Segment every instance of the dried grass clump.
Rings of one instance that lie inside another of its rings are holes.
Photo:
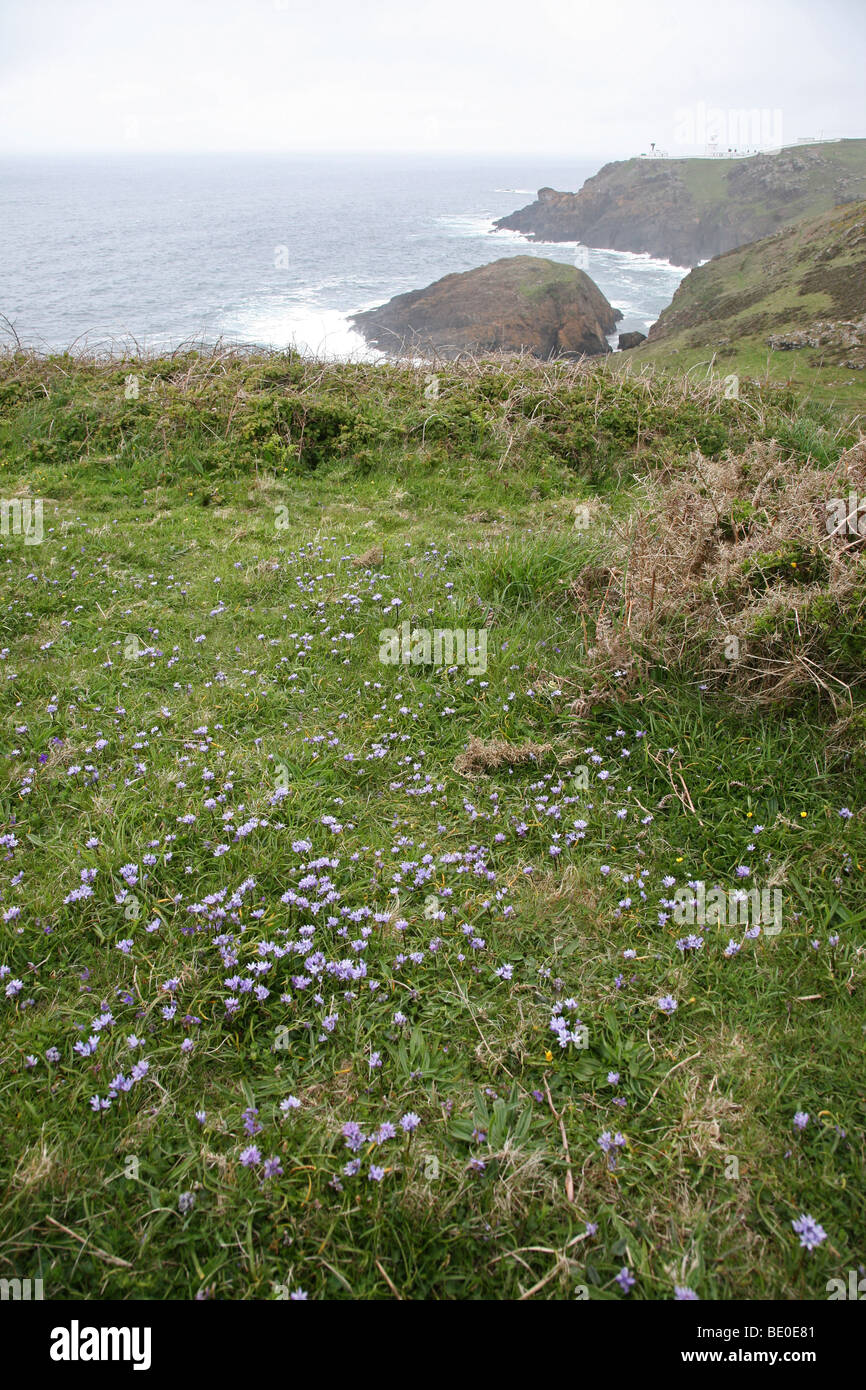
[[[713,462],[693,453],[683,471],[668,469],[643,482],[640,501],[628,523],[615,529],[615,560],[584,571],[570,592],[584,622],[595,621],[595,645],[588,650],[591,664],[611,682],[650,666],[689,667],[699,653],[706,681],[724,684],[742,697],[776,702],[811,684],[834,702],[866,673],[858,659],[857,630],[863,623],[866,600],[866,539],[846,525],[834,528],[827,505],[834,499],[866,495],[866,441],[849,448],[834,466],[825,469],[793,461],[772,441],[752,445],[744,454]],[[828,638],[838,630],[852,635],[847,645]]]
[[[515,745],[499,739],[486,743],[473,735],[464,751],[454,761],[455,770],[466,776],[476,776],[495,771],[504,766],[518,766],[530,763],[541,763],[552,751],[552,745],[529,742],[522,745]]]
[[[380,567],[384,562],[384,549],[380,546],[375,546],[358,556],[354,557],[352,562],[354,567],[363,569]]]

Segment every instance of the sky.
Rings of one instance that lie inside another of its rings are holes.
[[[423,155],[544,153],[591,158],[623,158],[655,148],[673,154],[703,153],[710,144],[741,149],[793,144],[800,138],[866,135],[863,59],[866,48],[866,0],[689,0],[314,0],[0,0],[0,154],[79,154],[113,152],[410,152]]]

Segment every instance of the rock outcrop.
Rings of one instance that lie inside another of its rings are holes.
[[[783,351],[813,347],[852,348],[859,348],[866,344],[866,315],[858,321],[817,321],[808,328],[770,335],[766,340],[768,346],[775,351]]]
[[[621,333],[618,337],[618,348],[621,350],[627,350],[637,347],[641,342],[645,341],[647,335],[639,331],[631,331],[633,332]]]
[[[452,359],[462,354],[501,350],[528,351],[539,357],[595,355],[610,352],[607,338],[623,315],[614,309],[588,275],[575,267],[534,256],[515,256],[502,259],[470,271],[448,275],[425,288],[394,297],[388,303],[354,316],[353,322],[371,344],[392,355],[411,354]]]

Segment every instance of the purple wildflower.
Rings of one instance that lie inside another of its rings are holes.
[[[826,1239],[826,1233],[810,1214],[802,1214],[799,1219],[792,1221],[793,1230],[800,1236],[800,1245],[811,1252]]]

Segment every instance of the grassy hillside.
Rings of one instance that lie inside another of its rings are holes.
[[[866,399],[866,204],[862,201],[798,223],[764,239],[725,254],[692,271],[679,285],[672,302],[650,331],[649,340],[629,355],[632,363],[648,362],[680,372],[712,368],[724,375],[731,372],[793,382],[824,399],[861,407]]]
[[[866,195],[866,139],[847,139],[811,145],[787,147],[781,151],[740,159],[690,159],[676,162],[682,164],[682,177],[700,217],[723,214],[732,195],[746,200],[758,215],[786,224],[828,209],[842,199],[855,200]],[[783,214],[780,208],[780,200],[786,206]]]
[[[46,1297],[653,1299],[826,1298],[827,1281],[859,1266],[866,1234],[863,1044],[864,897],[864,564],[862,543],[825,531],[825,499],[866,491],[866,450],[855,426],[782,388],[746,383],[733,401],[712,381],[618,378],[609,365],[540,365],[505,359],[441,369],[433,398],[427,372],[221,351],[131,362],[9,356],[0,361],[0,495],[44,504],[41,543],[4,528],[2,631],[0,1162],[4,1176],[0,1274],[44,1279]],[[670,896],[690,883],[780,891],[781,929],[678,925]],[[382,663],[382,632],[401,625],[487,632],[487,665]],[[823,1228],[810,1250],[792,1225],[806,1214]]]

